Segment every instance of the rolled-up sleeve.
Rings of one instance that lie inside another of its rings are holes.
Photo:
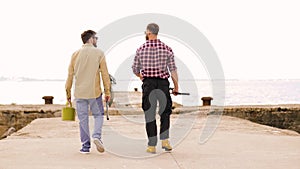
[[[141,65],[139,57],[139,52],[137,49],[136,55],[135,55],[132,67],[133,73],[136,74],[140,73],[141,67]]]
[[[170,52],[170,53],[167,64],[170,72],[175,71],[177,70],[177,66],[176,68],[174,53],[172,52]]]

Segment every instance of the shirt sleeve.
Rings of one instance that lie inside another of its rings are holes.
[[[106,62],[105,56],[103,56],[100,61],[100,71],[103,83],[105,96],[110,96],[110,90],[111,84],[109,75]]]
[[[134,58],[132,69],[134,74],[139,74],[140,73],[141,65],[139,57],[139,49],[138,51],[137,49],[136,54]]]
[[[71,61],[68,68],[68,75],[65,86],[67,98],[71,98],[71,90],[73,81],[74,73],[74,69],[75,61],[77,57],[78,53],[76,52],[72,55],[71,60]]]
[[[175,71],[177,70],[177,66],[176,68],[174,53],[171,51],[170,50],[169,60],[168,58],[168,63],[167,64],[170,72]]]

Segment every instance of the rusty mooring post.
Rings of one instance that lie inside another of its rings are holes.
[[[213,98],[211,97],[202,97],[201,99],[203,102],[203,106],[210,106],[211,104],[211,100],[213,100]]]
[[[54,97],[52,96],[44,96],[43,99],[45,100],[45,104],[53,104],[53,101]]]

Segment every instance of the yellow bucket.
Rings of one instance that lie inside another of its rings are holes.
[[[71,102],[69,105],[67,102],[66,107],[65,106],[62,110],[62,120],[65,121],[75,121],[75,109],[73,108]]]

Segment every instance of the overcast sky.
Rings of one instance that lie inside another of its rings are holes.
[[[188,22],[198,28],[210,42],[217,53],[222,65],[226,79],[300,79],[299,67],[300,47],[300,2],[296,0],[234,0],[218,1],[214,0],[200,1],[184,1],[154,0],[148,1],[134,0],[120,1],[110,0],[104,1],[94,0],[74,1],[50,0],[46,1],[38,0],[11,0],[1,2],[0,11],[0,41],[1,45],[0,64],[0,77],[17,77],[22,76],[36,78],[48,78],[65,79],[67,74],[67,68],[72,53],[83,45],[79,36],[84,30],[91,29],[96,31],[117,20],[130,15],[146,13],[160,13],[175,16]],[[114,72],[116,68],[113,55],[113,51],[107,58],[108,65],[110,72]],[[184,49],[179,47],[174,48],[175,54],[181,53]],[[133,53],[140,44],[136,44],[131,47]],[[121,45],[115,48],[120,51],[124,50]],[[192,71],[198,65],[191,63]],[[127,46],[128,53],[131,48]]]

